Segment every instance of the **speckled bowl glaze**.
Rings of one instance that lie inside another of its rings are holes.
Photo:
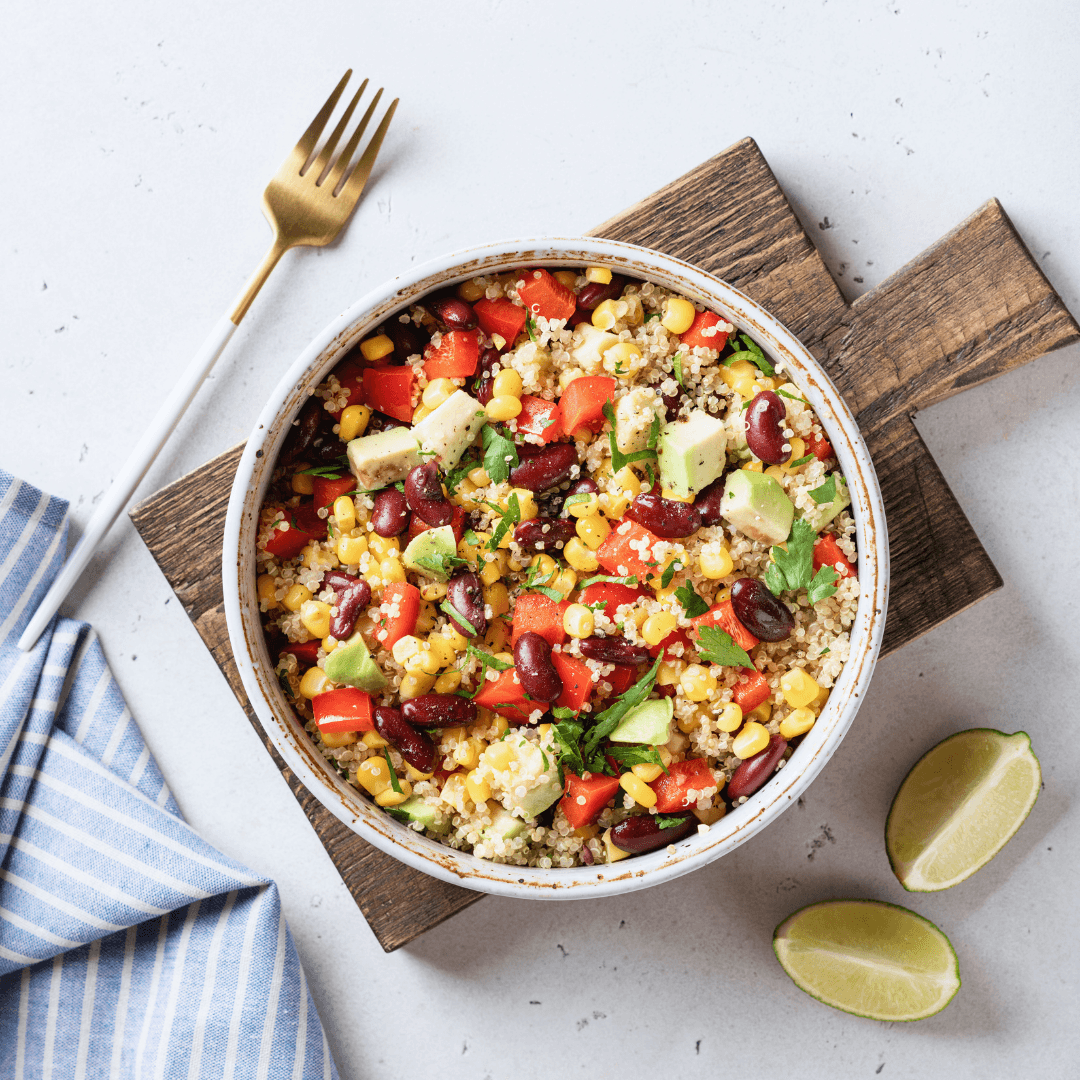
[[[223,548],[224,596],[230,640],[243,685],[268,737],[284,760],[327,809],[367,841],[409,865],[451,883],[482,892],[519,897],[555,899],[608,896],[665,882],[720,857],[751,838],[797,800],[835,751],[854,718],[869,683],[880,648],[885,621],[889,573],[888,546],[881,493],[870,456],[851,413],[824,371],[793,335],[751,299],[720,280],[677,259],[633,245],[592,238],[547,238],[504,241],[449,254],[403,274],[363,297],[326,327],[287,371],[260,416],[248,440],[231,492]],[[609,865],[544,869],[496,864],[431,841],[387,815],[328,767],[281,692],[263,636],[256,592],[255,556],[258,515],[282,442],[309,393],[356,343],[375,326],[434,289],[474,277],[525,266],[598,265],[669,288],[716,311],[758,341],[774,363],[782,360],[786,373],[812,405],[829,436],[849,484],[858,534],[860,596],[856,620],[851,630],[851,654],[821,716],[785,765],[757,793],[703,833],[695,833],[676,846]]]

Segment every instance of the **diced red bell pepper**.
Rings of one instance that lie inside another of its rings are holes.
[[[612,685],[611,697],[618,697],[625,693],[629,688],[635,684],[638,678],[638,670],[636,666],[630,665],[614,665],[614,670],[608,675],[601,678]]]
[[[828,439],[816,433],[811,433],[806,440],[807,450],[821,461],[824,462],[835,458],[835,451]]]
[[[506,298],[500,298],[492,300],[484,298],[473,304],[480,328],[490,337],[497,334],[505,340],[506,344],[505,348],[510,348],[525,325],[527,314],[525,308]]]
[[[588,780],[567,771],[565,777],[566,786],[565,793],[559,804],[568,822],[576,829],[594,823],[600,814],[619,789],[619,779],[601,774],[592,774]]]
[[[615,621],[617,607],[635,603],[641,596],[650,595],[648,590],[618,583],[604,582],[597,582],[582,589],[579,595],[579,602],[587,607],[603,602],[605,617]]]
[[[375,730],[373,711],[373,701],[371,695],[352,687],[345,687],[317,695],[312,701],[314,715],[321,732],[334,733]]]
[[[813,568],[815,573],[823,566],[829,566],[836,570],[841,577],[857,577],[857,572],[855,567],[841,551],[835,538],[832,534],[827,534],[820,537],[814,545],[813,554]]]
[[[297,556],[309,542],[326,540],[327,532],[327,525],[324,519],[319,518],[313,504],[305,502],[294,509],[284,508],[286,529],[277,528],[265,545],[267,552],[280,560],[288,560]]]
[[[730,599],[714,606],[708,612],[696,617],[691,621],[697,629],[703,626],[716,626],[728,633],[736,645],[747,651],[760,642],[736,617]]]
[[[348,398],[348,405],[365,404],[365,397],[363,383],[364,364],[360,360],[349,357],[342,361],[333,372],[342,388],[349,391]],[[339,418],[342,410],[336,409],[330,411],[335,420]]]
[[[733,696],[735,701],[742,709],[744,716],[768,699],[770,692],[770,688],[766,677],[761,673],[753,669],[741,669],[741,674],[747,676],[747,682],[739,681],[733,688]]]
[[[615,379],[604,376],[583,376],[573,380],[566,388],[559,401],[563,427],[566,433],[572,435],[583,426],[598,432],[604,424],[603,406],[611,400],[618,385]]]
[[[563,285],[544,269],[538,268],[523,272],[518,289],[518,295],[527,310],[535,317],[543,317],[549,320],[567,320],[574,314],[577,304],[575,295],[572,290]]]
[[[363,373],[363,390],[366,402],[370,407],[394,418],[407,423],[411,422],[414,409],[412,402],[412,393],[415,376],[411,365],[387,367],[367,367]]]
[[[379,627],[374,634],[382,646],[389,650],[400,639],[414,632],[420,609],[420,592],[416,586],[403,582],[391,582],[384,587],[381,600]]]
[[[555,440],[563,434],[560,408],[558,404],[535,396],[523,395],[521,399],[522,408],[517,417],[517,431],[540,437],[545,444]]]
[[[723,320],[713,312],[706,311],[697,313],[689,329],[679,336],[681,343],[689,348],[700,347],[717,350],[721,350],[725,347],[728,336],[727,332],[713,329]]]
[[[602,567],[613,576],[635,575],[641,583],[660,568],[651,548],[661,539],[636,522],[624,518],[612,524],[611,531],[594,554]],[[642,551],[642,541],[648,542]]]
[[[321,641],[315,639],[300,643],[291,643],[285,646],[280,650],[280,654],[291,654],[296,656],[302,669],[310,668],[316,664],[318,657],[318,652],[321,646]]]
[[[331,508],[336,499],[358,489],[356,480],[351,473],[336,479],[330,479],[322,477],[315,477],[313,483],[313,505],[317,508]]]
[[[524,689],[517,679],[516,669],[510,668],[499,673],[495,680],[486,682],[482,689],[472,698],[476,705],[493,711],[503,716],[512,723],[527,724],[531,713],[545,707],[540,703],[526,698]]]
[[[521,635],[530,631],[538,634],[552,645],[561,645],[566,639],[566,633],[563,627],[563,614],[570,605],[569,601],[557,602],[541,594],[526,592],[518,596],[514,610],[512,628],[512,644],[516,644]]]
[[[461,506],[453,505],[451,524],[456,543],[460,543],[463,537],[466,526],[466,514]],[[421,519],[418,514],[414,513],[411,518],[409,528],[407,532],[407,541],[410,541],[423,532],[433,528]]]
[[[444,333],[438,346],[429,343],[425,348],[423,368],[428,379],[470,377],[475,374],[479,357],[479,339],[476,330],[466,331],[457,330]]]
[[[552,652],[551,657],[552,664],[563,682],[563,692],[554,704],[578,712],[588,700],[594,686],[592,679],[592,671],[584,661],[563,653]]]
[[[648,647],[651,656],[657,657],[662,649],[667,660],[683,658],[687,657],[690,651],[696,648],[695,642],[691,638],[687,630],[682,628],[677,628],[657,645]],[[673,653],[671,648],[680,642],[684,647],[680,654]]]
[[[657,796],[656,809],[658,813],[673,813],[693,808],[702,796],[701,792],[709,788],[716,789],[718,785],[706,761],[699,758],[672,763],[668,768],[668,773],[660,776],[649,785]],[[693,795],[687,794],[692,791]]]

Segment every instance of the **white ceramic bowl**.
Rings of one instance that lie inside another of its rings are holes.
[[[263,410],[246,446],[233,486],[226,523],[223,552],[224,599],[232,648],[246,692],[269,738],[289,766],[325,807],[364,839],[407,864],[446,881],[483,892],[520,897],[562,899],[611,895],[667,881],[726,854],[764,828],[799,797],[836,749],[858,710],[878,655],[885,621],[889,566],[884,510],[874,467],[854,419],[829,378],[795,337],[751,299],[718,279],[674,258],[624,243],[590,238],[510,240],[449,254],[387,282],[334,319],[289,368]],[[805,395],[825,427],[849,484],[857,527],[860,594],[857,616],[851,631],[851,654],[822,714],[785,765],[757,793],[703,833],[694,833],[676,846],[674,855],[662,850],[612,864],[550,870],[494,864],[427,839],[381,811],[326,764],[280,690],[262,633],[256,590],[255,550],[259,510],[284,438],[308,395],[345,353],[378,324],[436,288],[486,274],[524,266],[597,265],[665,286],[715,310],[755,339]]]

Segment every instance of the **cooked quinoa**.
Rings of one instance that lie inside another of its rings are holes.
[[[413,305],[363,340],[312,393],[279,458],[259,522],[257,587],[263,623],[282,689],[326,760],[351,784],[432,840],[499,862],[548,868],[611,862],[706,829],[764,785],[814,723],[847,659],[859,594],[855,530],[840,469],[822,425],[799,391],[731,322],[653,283],[620,278],[596,267],[480,276]]]

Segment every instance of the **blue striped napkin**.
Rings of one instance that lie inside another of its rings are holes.
[[[24,1077],[305,1078],[338,1076],[272,882],[258,877],[209,846],[184,822],[106,663],[97,636],[88,624],[60,618],[28,654],[14,644],[66,555],[66,504],[0,471],[0,1078]]]

